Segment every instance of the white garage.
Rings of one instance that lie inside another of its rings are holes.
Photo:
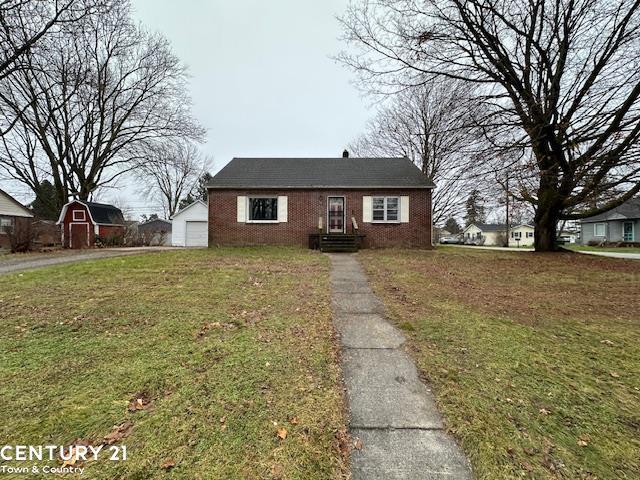
[[[172,245],[186,247],[204,247],[208,246],[208,208],[205,202],[198,200],[176,213],[172,218]]]

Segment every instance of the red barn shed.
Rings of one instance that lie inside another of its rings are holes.
[[[93,247],[97,239],[106,244],[120,244],[124,236],[125,228],[123,215],[121,210],[113,205],[75,200],[64,205],[57,224],[61,225],[63,247],[74,249]]]

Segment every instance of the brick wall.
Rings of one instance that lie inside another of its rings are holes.
[[[327,204],[327,196],[344,196],[347,221],[347,232],[351,232],[351,215],[355,216],[361,234],[365,234],[364,247],[382,247],[399,246],[431,248],[431,189],[383,190],[230,190],[210,189],[209,194],[209,245],[254,245],[265,244],[288,245],[308,245],[308,234],[318,232],[318,218],[322,216],[326,232]],[[266,223],[262,224],[237,222],[237,196],[288,196],[288,221],[284,223]],[[409,196],[409,223],[362,223],[363,196]]]

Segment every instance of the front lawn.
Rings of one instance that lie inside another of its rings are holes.
[[[384,299],[390,314],[409,339],[408,347],[434,391],[448,426],[458,437],[480,479],[532,478],[539,479],[640,479],[640,262],[571,254],[544,254],[444,248],[433,251],[397,250],[363,251],[358,255],[371,277],[376,291]]]
[[[346,473],[339,442],[344,440],[343,407],[329,303],[328,262],[324,256],[302,249],[265,248],[247,249],[194,250],[116,258],[0,276],[0,316],[4,333],[0,339],[0,436],[2,444],[41,445],[99,444],[108,441],[127,448],[128,461],[111,462],[106,455],[96,462],[87,460],[82,478],[144,478],[233,479],[237,478],[338,479]]]

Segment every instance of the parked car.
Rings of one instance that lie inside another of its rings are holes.
[[[462,244],[464,240],[460,237],[451,235],[453,236],[444,236],[440,238],[439,243],[442,244]]]

